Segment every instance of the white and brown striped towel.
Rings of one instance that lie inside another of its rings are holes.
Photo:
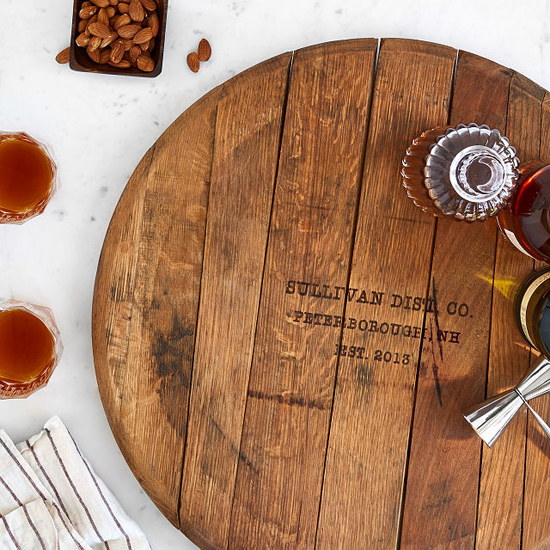
[[[67,429],[57,416],[46,422],[45,427],[39,434],[16,446],[4,431],[0,429],[0,550],[151,550],[146,537],[136,524],[126,515],[111,493],[94,472],[87,460],[83,457]]]

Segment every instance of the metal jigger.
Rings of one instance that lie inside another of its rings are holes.
[[[464,413],[464,417],[484,442],[491,447],[520,408],[525,404],[542,428],[546,435],[550,438],[550,428],[540,416],[531,407],[527,402],[550,391],[550,360],[542,356],[540,360],[522,378],[516,387],[489,399],[471,408]]]

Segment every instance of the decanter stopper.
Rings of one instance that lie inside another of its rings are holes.
[[[549,392],[550,388],[550,361],[543,356],[524,376],[515,387],[485,401],[467,410],[463,416],[484,442],[491,447],[498,438],[515,415],[524,404],[533,415],[547,436],[550,437],[550,428],[538,414],[531,408],[528,401]]]
[[[438,127],[427,131],[413,141],[402,162],[403,183],[408,195],[418,207],[437,216],[469,221],[483,220],[494,215],[506,206],[514,191],[519,175],[518,170],[519,162],[515,150],[500,132],[487,126],[472,123],[467,126],[460,124],[455,127]]]

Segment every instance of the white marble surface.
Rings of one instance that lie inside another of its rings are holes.
[[[73,0],[49,2],[42,0],[0,0],[3,24],[0,33],[0,130],[27,132],[52,145],[60,168],[62,188],[44,214],[22,226],[0,226],[0,301],[14,298],[52,307],[63,335],[65,354],[48,387],[24,401],[0,401],[0,425],[17,441],[37,432],[50,416],[60,414],[92,463],[131,516],[142,526],[155,550],[195,548],[157,510],[131,474],[111,434],[100,400],[94,375],[90,333],[91,299],[96,268],[107,225],[123,188],[142,156],[176,117],[210,89],[252,65],[282,52],[325,41],[358,37],[406,37],[432,41],[468,50],[517,70],[546,88],[550,88],[550,53],[549,0],[532,0],[522,3],[510,0],[444,2],[440,0],[298,0],[170,1],[163,72],[156,80],[79,74],[53,61],[57,52],[68,44]],[[204,35],[212,42],[213,56],[197,75],[188,71],[184,59]]]

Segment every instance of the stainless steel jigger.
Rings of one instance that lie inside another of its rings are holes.
[[[533,410],[528,401],[544,394],[550,391],[550,360],[543,356],[522,378],[516,387],[489,399],[469,409],[464,413],[464,417],[484,442],[490,447],[497,439],[514,416],[524,404],[533,415],[542,428],[546,435],[550,438],[550,428],[542,418]]]

